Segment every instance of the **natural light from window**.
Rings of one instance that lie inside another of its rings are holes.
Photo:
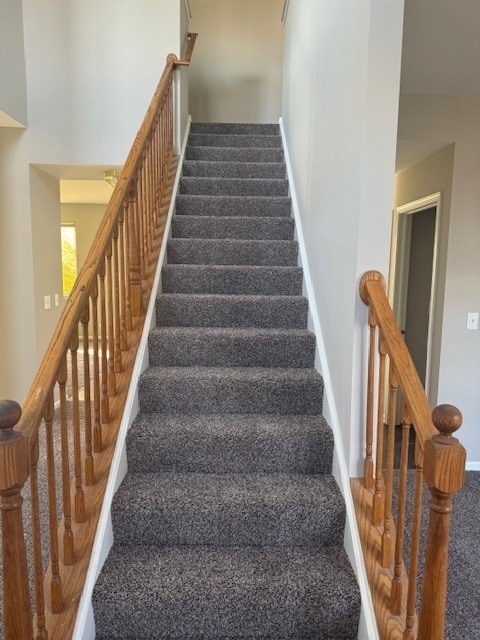
[[[63,292],[64,297],[68,297],[70,294],[74,285],[77,275],[77,262],[76,239],[76,229],[74,225],[63,224],[61,228],[62,258],[62,270]]]

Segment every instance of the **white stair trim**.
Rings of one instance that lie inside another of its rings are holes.
[[[303,269],[304,289],[309,305],[309,329],[313,331],[316,337],[316,360],[315,365],[323,377],[324,385],[324,408],[323,412],[333,431],[335,445],[333,467],[333,474],[340,488],[346,504],[346,525],[344,539],[344,545],[357,578],[360,590],[362,603],[358,640],[379,640],[375,614],[366,572],[361,544],[356,522],[356,516],[350,488],[350,479],[342,441],[340,426],[330,374],[327,357],[309,265],[303,231],[299,205],[296,193],[291,161],[282,117],[279,121],[292,204],[292,210],[295,221],[296,238],[299,246],[299,257],[300,265]]]
[[[167,243],[171,232],[171,224],[191,122],[191,117],[189,116],[172,193],[172,197],[166,223],[164,235],[143,330],[135,361],[123,416],[121,423],[96,533],[89,567],[77,614],[72,640],[95,640],[95,627],[92,603],[92,596],[94,587],[99,574],[113,544],[113,530],[111,520],[111,505],[116,492],[127,472],[126,443],[127,434],[135,418],[139,412],[138,394],[137,390],[139,377],[148,366],[148,336],[151,329],[156,326],[155,309],[156,296],[161,286],[161,270],[166,258]]]

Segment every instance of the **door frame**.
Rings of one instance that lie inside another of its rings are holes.
[[[412,215],[435,206],[436,212],[433,255],[432,276],[429,311],[425,384],[426,393],[431,405],[435,406],[437,398],[432,396],[431,383],[431,373],[432,353],[434,348],[433,341],[433,331],[435,324],[435,317],[439,245],[441,221],[442,192],[440,191],[393,208],[392,227],[388,295],[389,301],[398,320],[400,314],[406,311],[406,293],[408,285],[408,280],[406,276],[407,248],[409,253],[410,234],[408,234],[408,225],[404,224],[400,229],[401,215]],[[397,263],[399,267],[397,274]]]

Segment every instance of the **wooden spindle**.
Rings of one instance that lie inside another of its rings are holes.
[[[115,397],[117,393],[116,386],[115,359],[115,347],[114,324],[114,308],[113,285],[112,250],[112,241],[110,240],[107,247],[106,254],[106,260],[107,266],[106,270],[107,290],[107,325],[108,347],[108,377],[107,381],[108,389],[108,395],[110,398]]]
[[[51,601],[51,609],[53,613],[61,613],[64,608],[63,588],[59,565],[58,521],[56,495],[56,483],[53,428],[54,406],[53,392],[51,392],[48,399],[45,407],[44,416],[46,440],[47,473],[48,495],[49,528],[51,563],[51,581],[50,585]]]
[[[58,377],[60,404],[60,431],[61,451],[62,473],[62,490],[64,523],[63,546],[63,561],[65,565],[72,565],[74,561],[74,537],[72,529],[71,514],[72,514],[71,503],[70,478],[69,445],[68,422],[66,390],[67,374],[67,366],[65,356],[59,370]]]
[[[124,223],[125,217],[125,207],[122,207],[119,213],[119,239],[118,243],[119,257],[119,285],[120,307],[120,348],[122,351],[126,351],[128,347],[126,313],[126,281],[125,272],[126,268],[125,261],[125,227]]]
[[[98,316],[98,288],[96,280],[92,286],[90,297],[91,301],[92,333],[92,340],[93,356],[92,360],[93,368],[93,398],[94,418],[93,441],[93,451],[98,454],[103,450],[102,437],[101,410],[101,394],[99,349],[100,349],[99,339]]]
[[[108,373],[107,350],[107,329],[106,306],[105,277],[105,260],[102,260],[98,271],[99,283],[100,320],[101,352],[101,422],[105,424],[110,421],[109,395],[108,390]]]
[[[80,423],[79,400],[78,365],[77,353],[79,345],[78,326],[74,327],[70,344],[71,362],[72,396],[73,428],[74,473],[75,479],[74,510],[75,520],[78,524],[85,522],[85,501],[82,478],[81,445],[81,434]]]
[[[373,524],[377,526],[381,525],[384,513],[384,497],[383,474],[383,456],[384,434],[385,389],[386,348],[383,341],[380,337],[378,348],[380,358],[378,388],[377,434],[376,451],[375,476],[375,490],[373,498]]]
[[[38,433],[36,433],[35,438],[30,451],[30,477],[31,499],[32,535],[33,557],[33,567],[35,587],[36,625],[37,629],[36,636],[36,640],[48,640],[48,634],[45,627],[45,607],[44,584],[44,578],[42,554],[41,531],[38,484],[38,468],[39,452]]]
[[[28,442],[24,435],[14,429],[21,416],[21,408],[15,401],[0,401],[0,506],[2,523],[3,581],[4,622],[5,640],[32,640],[33,630],[22,512],[23,499],[21,492],[29,473],[29,459]]]
[[[91,486],[94,484],[94,463],[92,449],[92,418],[91,395],[90,368],[89,341],[89,305],[87,304],[86,309],[81,319],[83,343],[84,397],[84,402],[85,458],[85,486]]]
[[[132,318],[139,318],[142,314],[143,309],[142,296],[142,289],[140,265],[140,258],[138,237],[137,214],[137,203],[136,192],[132,186],[129,193],[128,230],[128,251],[130,294],[131,314]]]
[[[374,314],[370,307],[368,313],[369,335],[368,372],[367,387],[366,424],[366,450],[364,464],[364,483],[366,489],[371,490],[374,488],[373,458],[373,435],[374,413],[374,397],[375,375],[375,368],[376,322]]]
[[[392,534],[391,536],[392,520],[393,480],[395,437],[395,432],[396,412],[398,388],[398,380],[392,365],[390,363],[389,384],[389,406],[388,427],[387,450],[386,476],[385,495],[384,530],[382,536],[381,562],[382,567],[386,568],[390,566],[392,561]]]
[[[391,610],[394,615],[399,615],[401,611],[402,597],[402,583],[401,579],[403,560],[403,553],[405,530],[405,518],[407,487],[408,453],[411,423],[411,419],[405,410],[402,422],[402,437],[400,467],[400,478],[397,521],[396,524],[396,535],[394,561],[394,575],[392,580],[391,597]]]
[[[406,623],[403,636],[403,640],[414,640],[414,623],[415,619],[418,571],[421,527],[422,511],[423,483],[423,462],[424,456],[423,451],[417,438],[415,445],[416,476],[415,487],[415,494],[413,511],[412,536],[409,567],[406,619]]]
[[[144,219],[147,214],[148,198],[145,181],[146,175],[146,159],[144,155],[143,166],[137,177],[137,193],[136,222],[137,238],[139,255],[140,277],[142,295],[144,293],[146,280],[145,249],[144,243],[145,239],[145,228]]]
[[[452,497],[464,484],[466,453],[464,448],[453,435],[462,425],[462,413],[453,405],[440,405],[433,410],[432,420],[439,433],[425,442],[424,453],[424,471],[425,479],[431,495],[429,506],[429,517],[423,586],[419,620],[418,640],[443,640],[445,635],[445,619],[447,576],[450,519],[452,510]]]
[[[121,304],[120,293],[121,286],[120,279],[119,235],[119,228],[116,224],[112,232],[113,246],[113,252],[112,256],[113,264],[113,271],[112,275],[113,285],[113,306],[114,328],[114,366],[116,374],[123,372],[123,366],[121,346],[120,329]]]

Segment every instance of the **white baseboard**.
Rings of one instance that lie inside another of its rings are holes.
[[[466,471],[480,471],[480,461],[468,461],[466,464]]]
[[[189,117],[172,193],[172,198],[167,218],[165,231],[152,289],[144,327],[136,357],[122,421],[120,427],[101,512],[95,537],[89,569],[80,602],[72,640],[95,640],[95,626],[92,605],[92,595],[95,584],[104,562],[107,557],[113,543],[113,531],[111,521],[111,506],[113,498],[127,471],[127,463],[125,443],[126,437],[132,423],[138,413],[138,402],[137,385],[140,374],[148,367],[148,334],[155,324],[155,307],[156,293],[160,286],[162,266],[166,255],[166,249],[180,176],[191,122]]]
[[[343,495],[346,505],[346,525],[344,539],[344,545],[357,578],[361,594],[362,607],[358,638],[362,640],[379,640],[373,605],[365,569],[362,549],[356,522],[356,517],[350,487],[350,481],[347,464],[344,452],[339,421],[329,369],[327,357],[313,285],[307,255],[298,200],[296,194],[292,167],[282,117],[279,121],[291,196],[293,216],[295,220],[296,236],[298,241],[300,264],[303,268],[304,282],[304,289],[309,305],[309,327],[316,335],[316,366],[323,378],[324,386],[324,406],[323,413],[332,428],[335,444],[333,467],[333,474]]]

